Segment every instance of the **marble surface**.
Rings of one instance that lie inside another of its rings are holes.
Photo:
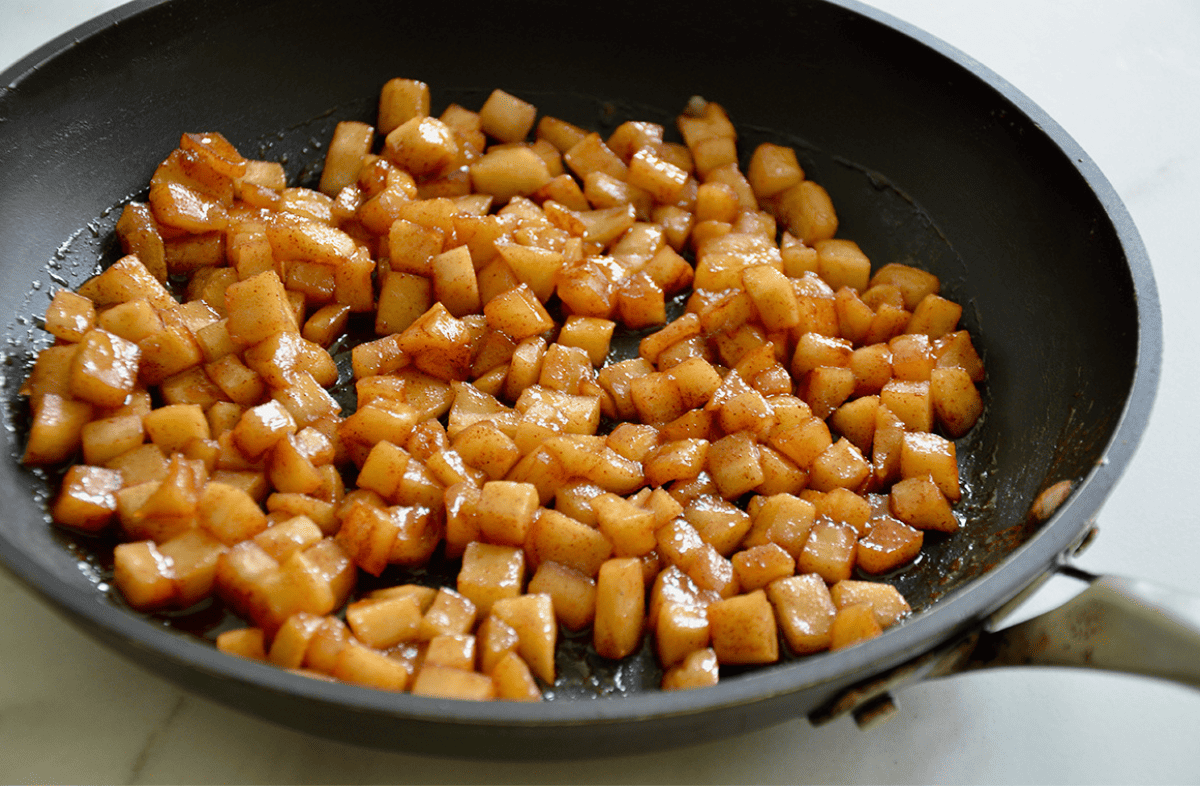
[[[356,749],[283,730],[182,692],[103,649],[62,621],[28,591],[0,573],[0,782],[216,783],[540,782],[785,783],[1200,783],[1200,691],[1130,676],[1029,669],[956,677],[903,691],[897,718],[867,734],[845,720],[816,730],[801,720],[735,739],[678,751],[573,765],[454,762]],[[1063,0],[877,0],[874,5],[931,32],[990,67],[1041,105],[1095,160],[1127,205],[1147,245],[1161,294],[1165,332],[1163,376],[1154,414],[1139,452],[1100,515],[1101,536],[1077,564],[1090,571],[1153,577],[1179,588],[1200,593],[1200,526],[1183,490],[1195,485],[1195,440],[1200,439],[1192,391],[1199,382],[1200,311],[1192,299],[1200,287],[1194,231],[1200,200],[1200,4],[1192,0],[1107,1]],[[7,63],[116,3],[101,0],[0,0],[0,62]],[[1055,579],[1027,605],[1028,613],[1056,605],[1077,588],[1069,579]]]

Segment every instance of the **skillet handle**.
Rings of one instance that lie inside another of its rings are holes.
[[[916,682],[973,670],[1009,666],[1063,666],[1118,671],[1171,680],[1200,689],[1200,598],[1145,581],[1115,576],[1095,576],[1068,565],[1059,565],[1058,572],[1088,582],[1088,587],[1069,601],[1051,611],[1002,629],[975,631],[884,673],[844,690],[808,716],[813,725],[820,725],[848,713],[864,729],[890,717],[896,709],[891,693]]]
[[[1085,590],[1057,608],[1020,623],[996,631],[984,632],[962,670],[1018,665],[1082,667],[1126,672],[1176,681],[1200,689],[1200,598],[1149,582],[1116,576],[1095,576],[1066,565],[1059,571],[1090,582]]]

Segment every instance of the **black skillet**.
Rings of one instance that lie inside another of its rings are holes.
[[[1159,374],[1162,328],[1153,276],[1137,231],[1109,184],[1074,142],[1033,104],[990,71],[926,34],[857,3],[749,1],[722,13],[655,3],[351,3],[193,1],[131,3],[59,38],[3,72],[0,110],[0,312],[9,314],[5,366],[6,438],[11,459],[0,465],[0,490],[8,508],[0,534],[2,563],[95,638],[194,692],[291,727],[360,744],[418,752],[511,758],[576,757],[659,749],[737,734],[801,715],[828,713],[846,688],[948,650],[1050,572],[1090,531],[1090,522],[1126,465],[1146,424]],[[966,305],[964,318],[987,362],[986,417],[958,447],[966,493],[962,532],[930,543],[919,564],[892,578],[919,611],[884,636],[850,649],[724,676],[716,688],[671,694],[658,693],[652,657],[615,667],[587,654],[585,645],[564,647],[554,699],[535,706],[444,701],[329,684],[222,655],[198,637],[127,611],[105,588],[102,559],[47,524],[48,480],[19,466],[24,409],[14,394],[41,339],[33,323],[55,286],[75,286],[113,253],[114,208],[142,191],[154,167],[187,131],[220,130],[247,155],[284,160],[295,183],[314,183],[331,130],[339,119],[372,120],[378,87],[393,75],[423,79],[433,87],[435,112],[453,100],[475,109],[495,86],[534,102],[541,111],[605,132],[627,118],[670,123],[692,94],[723,103],[741,132],[743,153],[763,139],[795,145],[809,176],[829,188],[841,217],[840,235],[857,241],[877,265],[899,260],[939,274],[948,295]],[[1049,518],[1029,514],[1037,495],[1062,480],[1072,487],[1066,501]]]

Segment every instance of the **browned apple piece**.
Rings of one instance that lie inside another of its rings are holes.
[[[967,370],[957,367],[934,368],[931,372],[930,392],[937,421],[951,438],[957,439],[969,432],[984,411],[982,398]]]
[[[707,614],[710,623],[713,649],[716,653],[718,661],[723,664],[759,664],[776,662],[779,656],[775,614],[764,590],[756,590],[749,593],[717,601],[708,607]]]
[[[641,644],[644,622],[645,598],[645,588],[640,560],[631,557],[609,559],[600,568],[596,584],[596,604],[593,628],[593,645],[600,656],[614,659],[621,659],[632,653]]]
[[[488,615],[495,600],[520,596],[524,588],[526,575],[525,556],[521,548],[477,542],[466,545],[456,585],[458,592],[473,602],[481,615]]]
[[[680,663],[665,671],[662,683],[662,690],[675,690],[708,687],[718,684],[719,676],[719,661],[713,649],[705,648],[691,653]]]
[[[903,522],[888,516],[877,516],[869,522],[866,534],[857,541],[855,562],[863,571],[873,574],[882,574],[890,572],[913,561],[919,553],[923,542],[923,533]]]
[[[876,621],[882,628],[888,628],[912,612],[908,603],[894,586],[880,582],[845,580],[837,583],[830,588],[830,596],[835,606],[839,609],[864,602],[871,607]]]
[[[813,524],[803,549],[797,557],[797,571],[801,573],[817,573],[830,584],[850,577],[855,564],[857,535],[852,527],[826,520],[820,520]]]
[[[123,485],[120,471],[94,466],[79,464],[69,468],[63,479],[59,494],[51,509],[51,513],[56,523],[95,533],[106,528],[112,521],[117,509],[116,494]]]
[[[952,532],[958,529],[959,523],[952,510],[950,503],[930,476],[915,476],[903,479],[893,485],[889,494],[889,510],[894,516],[912,527],[922,530],[933,530],[945,532]]]
[[[124,598],[133,608],[144,611],[170,606],[176,599],[173,562],[159,551],[153,541],[144,540],[116,545],[114,552],[113,582]]]
[[[818,491],[830,491],[837,488],[859,489],[869,478],[872,466],[867,462],[859,448],[846,438],[842,437],[818,456],[813,462],[809,471],[809,486]]]
[[[266,661],[267,657],[264,632],[259,628],[237,628],[230,630],[224,631],[218,635],[215,642],[218,650],[225,653],[253,660]]]
[[[132,391],[138,379],[140,351],[139,345],[99,328],[88,331],[80,340],[78,351],[73,355],[70,373],[70,392],[73,397],[104,407],[116,407],[121,405]]]
[[[503,621],[515,631],[518,637],[517,652],[528,665],[533,674],[547,684],[553,684],[555,680],[554,652],[557,634],[557,629],[552,600],[548,594],[527,594],[518,597],[497,601],[493,606],[493,615]]]
[[[780,629],[789,647],[794,653],[803,654],[817,652],[828,648],[830,643],[830,629],[837,610],[823,578],[817,574],[810,573],[776,580],[768,586],[766,592],[774,608]]]
[[[275,271],[268,271],[231,285],[225,292],[225,307],[229,317],[227,328],[232,339],[239,345],[248,346],[258,343],[276,333],[283,331],[298,332],[298,328],[283,285]]]
[[[882,628],[875,618],[873,607],[869,603],[860,602],[839,608],[833,620],[830,631],[830,650],[839,650],[882,634]]]
[[[904,435],[900,458],[900,475],[904,478],[918,478],[928,476],[946,498],[952,502],[957,502],[961,496],[955,446],[953,442],[935,434],[921,433],[909,433]]]
[[[24,464],[41,465],[55,464],[65,460],[79,449],[82,441],[82,429],[92,419],[93,407],[90,403],[67,398],[51,393],[44,393],[33,405],[33,419],[22,460]]]
[[[490,672],[495,688],[497,698],[518,701],[541,701],[542,693],[528,666],[516,652],[509,652],[502,656]]]
[[[752,591],[765,588],[775,580],[793,575],[795,568],[795,561],[789,553],[773,542],[740,551],[733,556],[732,561],[739,584],[744,591]]]
[[[596,514],[600,531],[612,545],[614,555],[618,557],[632,557],[647,554],[656,547],[655,529],[656,525],[655,517],[653,512],[630,501],[610,492],[594,498],[592,504]]]

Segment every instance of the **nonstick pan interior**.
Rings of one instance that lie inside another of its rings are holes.
[[[348,118],[371,121],[378,86],[390,76],[415,76],[432,84],[436,111],[452,100],[476,108],[494,86],[522,96],[546,112],[603,131],[628,118],[670,122],[693,93],[725,104],[748,150],[763,139],[796,145],[808,176],[828,187],[839,210],[842,236],[857,241],[876,264],[907,261],[938,273],[948,294],[966,305],[964,319],[988,363],[986,418],[959,447],[967,489],[965,532],[929,546],[919,565],[894,579],[922,613],[880,639],[847,652],[731,677],[715,690],[668,696],[641,687],[656,684],[652,663],[578,679],[602,700],[556,701],[537,708],[475,707],[320,684],[254,664],[234,662],[200,643],[118,608],[103,590],[103,566],[46,525],[47,482],[17,465],[23,409],[10,402],[10,456],[0,475],[10,514],[0,539],[4,562],[76,620],[113,646],[201,693],[308,730],[381,746],[466,753],[450,735],[456,731],[481,741],[475,751],[492,755],[567,755],[660,747],[748,730],[811,709],[838,687],[900,662],[973,624],[1043,573],[1082,532],[1141,434],[1157,374],[1157,305],[1145,256],[1123,210],[1100,175],[1048,119],[993,75],[952,61],[914,30],[898,32],[863,10],[822,3],[757,3],[715,27],[667,8],[611,5],[602,23],[591,8],[534,2],[504,8],[458,3],[452,17],[428,4],[383,4],[356,10],[298,3],[235,4],[217,1],[136,5],[97,21],[73,47],[49,46],[5,74],[12,88],[0,98],[0,235],[7,250],[0,272],[0,305],[17,316],[7,329],[6,401],[12,402],[38,338],[32,322],[56,286],[79,284],[113,249],[114,207],[138,193],[182,131],[220,130],[248,155],[285,160],[295,182],[313,182],[334,124]],[[1029,504],[1041,489],[1064,478],[1076,482],[1076,493],[1055,519],[1041,527],[1026,523]],[[564,685],[563,697],[587,693]]]

